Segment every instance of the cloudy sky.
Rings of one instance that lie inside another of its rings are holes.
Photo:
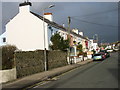
[[[50,9],[47,9],[46,12],[52,12],[53,14],[53,18],[55,22],[61,25],[64,23],[65,25],[66,28],[67,26],[67,17],[70,16],[71,18],[71,28],[76,28],[80,30],[78,31],[83,31],[85,36],[87,36],[90,38],[92,38],[96,33],[98,36],[99,42],[113,42],[118,40],[118,4],[117,2],[33,2],[30,0],[32,3],[31,10],[32,11],[38,14],[42,15],[42,9],[52,4],[55,4],[55,7]],[[19,6],[18,8],[20,2],[2,2],[2,30],[0,34],[4,32],[5,30],[5,24],[16,15],[19,11]],[[21,0],[23,1],[25,0]]]

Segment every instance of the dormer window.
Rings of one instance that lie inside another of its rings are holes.
[[[4,36],[3,40],[4,44],[6,42],[6,38]]]

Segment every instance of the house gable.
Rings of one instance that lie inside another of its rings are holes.
[[[9,22],[8,23],[6,26],[7,42],[9,44],[16,45],[18,48],[19,49],[26,51],[40,49],[42,49],[43,51],[44,47],[44,36],[43,32],[44,34],[43,27],[43,21],[40,19],[36,17],[36,16],[29,12],[21,13],[21,12],[19,13]]]

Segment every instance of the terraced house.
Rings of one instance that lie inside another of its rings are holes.
[[[19,50],[26,51],[33,51],[38,49],[40,50],[44,50],[45,47],[48,51],[49,49],[50,40],[51,34],[52,36],[54,32],[51,31],[58,31],[63,38],[66,39],[68,38],[68,29],[61,25],[60,25],[53,21],[53,17],[52,13],[44,13],[44,16],[42,16],[33,12],[30,8],[32,5],[32,3],[30,2],[19,3],[19,13],[12,19],[6,24],[6,31],[2,34],[0,38],[1,40],[1,45],[5,45],[8,44],[15,45]],[[75,47],[74,48],[76,52],[76,46],[75,41],[77,44],[80,43],[84,45],[82,46],[86,49],[85,50],[88,48],[86,42],[90,41],[81,34],[80,33],[76,33],[74,29],[70,31],[71,40],[70,38],[71,47]],[[43,19],[45,23],[43,24]]]

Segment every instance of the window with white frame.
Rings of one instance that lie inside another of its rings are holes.
[[[6,37],[2,38],[4,44],[6,42],[6,38],[4,38]]]

